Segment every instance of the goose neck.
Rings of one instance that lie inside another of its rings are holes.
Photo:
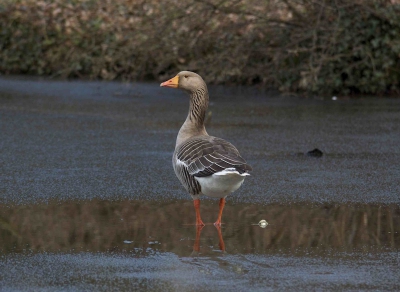
[[[208,135],[205,128],[204,121],[205,123],[206,112],[208,108],[208,103],[209,99],[208,92],[206,86],[190,93],[190,103],[188,115],[178,134],[177,141],[176,145],[178,145],[183,141],[193,136],[200,135]]]

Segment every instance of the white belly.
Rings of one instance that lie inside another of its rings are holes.
[[[245,177],[249,175],[248,173],[241,174],[233,168],[230,168],[223,171],[218,172],[210,176],[204,177],[194,177],[199,183],[201,187],[201,192],[205,195],[212,197],[221,198],[225,197],[239,188],[242,184],[245,178]]]

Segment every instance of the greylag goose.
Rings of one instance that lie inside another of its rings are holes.
[[[245,178],[252,169],[240,155],[237,149],[230,143],[220,138],[209,136],[205,128],[204,122],[209,100],[208,92],[206,84],[202,78],[198,74],[188,71],[182,71],[172,78],[160,84],[159,86],[183,89],[190,94],[190,105],[188,114],[186,119],[179,131],[173,156],[173,167],[176,175],[185,188],[193,198],[196,215],[196,225],[201,227],[205,225],[201,219],[200,212],[200,202],[199,198],[203,194],[210,197],[220,198],[218,219],[213,225],[220,226],[226,196],[238,189],[242,184]]]

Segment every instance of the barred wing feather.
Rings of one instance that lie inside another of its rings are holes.
[[[191,176],[202,177],[208,176],[228,168],[235,168],[239,173],[243,173],[252,169],[241,156],[236,148],[231,143],[219,138],[209,136],[205,137],[204,136],[195,138],[187,141],[177,149],[176,158],[182,163],[187,166],[187,171]]]

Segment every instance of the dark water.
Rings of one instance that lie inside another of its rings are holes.
[[[0,86],[0,291],[17,290],[51,291],[58,290],[131,291],[135,289],[173,291],[260,290],[400,290],[400,234],[400,100],[380,98],[317,100],[270,96],[254,90],[238,88],[210,88],[211,104],[207,129],[210,134],[222,137],[234,143],[255,170],[238,191],[228,198],[224,212],[222,229],[211,225],[217,218],[218,202],[204,198],[201,208],[203,221],[209,223],[202,230],[194,226],[195,217],[191,200],[180,185],[172,170],[171,157],[177,132],[187,113],[188,101],[184,94],[175,90],[159,88],[157,84],[131,84],[88,82],[65,82],[3,78]],[[316,147],[324,152],[321,158],[310,157],[304,154]],[[257,225],[262,218],[269,223],[264,229]]]

